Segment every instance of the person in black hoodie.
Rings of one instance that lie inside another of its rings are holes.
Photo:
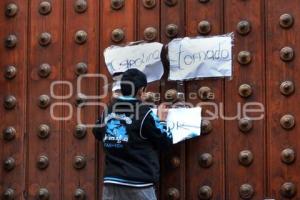
[[[168,150],[172,145],[172,136],[166,125],[167,110],[163,103],[158,108],[158,117],[152,110],[150,105],[141,100],[147,85],[147,80],[145,74],[136,69],[130,69],[124,72],[121,81],[121,90],[122,96],[117,97],[102,113],[101,117],[97,120],[96,125],[92,130],[97,140],[102,141],[105,155],[105,165],[103,181],[104,184],[102,200],[156,200],[154,185],[159,181],[159,173],[160,169],[159,160],[159,152]]]

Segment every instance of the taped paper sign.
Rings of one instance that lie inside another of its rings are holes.
[[[170,67],[169,80],[185,80],[197,78],[212,77],[230,77],[232,74],[232,52],[233,34],[226,35],[209,37],[183,38],[178,38],[171,41],[168,45],[168,54],[170,62]]]
[[[123,72],[131,68],[136,68],[145,73],[147,77],[147,81],[150,82],[157,80],[160,80],[162,76],[164,71],[163,69],[163,65],[161,61],[161,57],[160,57],[163,44],[156,42],[153,43],[144,43],[136,45],[123,47],[117,46],[111,46],[105,49],[104,54],[105,62],[109,71],[111,75],[118,73]]]
[[[199,136],[200,136],[201,132],[201,109],[200,107],[197,107],[193,108],[175,108],[169,109],[167,119],[166,119],[168,130],[169,128],[171,132],[173,137],[173,144],[192,138]],[[157,113],[157,109],[153,109],[153,113]]]

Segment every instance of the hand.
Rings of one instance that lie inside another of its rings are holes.
[[[166,104],[165,103],[161,103],[158,107],[157,113],[160,120],[161,121],[166,121],[168,114],[168,109]]]

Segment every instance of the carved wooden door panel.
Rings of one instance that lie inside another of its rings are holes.
[[[110,101],[112,93],[105,94],[107,86],[103,75],[107,76],[110,84],[112,80],[104,64],[103,50],[110,45],[123,45],[133,41],[160,42],[166,45],[175,37],[211,36],[234,32],[233,63],[233,75],[231,79],[205,79],[180,82],[168,81],[167,76],[168,67],[167,46],[163,49],[162,58],[166,72],[161,80],[150,84],[149,91],[153,92],[156,102],[183,99],[193,105],[199,104],[203,107],[202,134],[199,138],[176,144],[170,153],[161,155],[161,178],[157,189],[158,199],[215,199],[219,200],[252,199],[299,199],[300,165],[297,155],[300,149],[297,121],[300,111],[298,104],[299,94],[297,89],[300,79],[298,51],[300,50],[300,26],[298,22],[300,15],[300,1],[262,0],[59,0],[0,0],[0,33],[1,42],[0,49],[0,111],[1,115],[0,160],[0,191],[1,199],[50,199],[58,200],[79,199],[101,199],[102,189],[103,154],[101,144],[96,142],[91,132],[91,127],[104,105]]]

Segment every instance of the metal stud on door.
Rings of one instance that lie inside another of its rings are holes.
[[[198,196],[200,200],[208,200],[212,199],[213,195],[213,191],[212,191],[211,187],[210,187],[206,185],[201,187],[200,187],[198,192]]]
[[[295,87],[293,82],[291,81],[285,81],[281,83],[280,86],[280,91],[283,95],[288,96],[289,96],[294,93]]]
[[[38,133],[38,137],[42,139],[45,139],[49,137],[50,133],[50,127],[46,124],[42,124],[39,126]]]
[[[7,188],[9,189],[6,189],[2,195],[4,200],[14,200],[15,198],[15,191],[11,188]]]
[[[47,156],[46,155],[42,155],[38,157],[37,162],[37,168],[41,170],[42,170],[46,169],[49,165],[49,160]]]
[[[78,124],[76,127],[74,134],[74,136],[79,139],[80,139],[84,138],[87,132],[87,130],[86,126],[82,124]]]
[[[50,198],[50,194],[47,188],[40,188],[36,195],[37,199],[40,200],[49,200]]]
[[[245,133],[250,131],[253,127],[253,121],[252,123],[251,119],[247,118],[241,118],[238,123],[239,128],[242,132],[246,132]]]
[[[111,6],[114,10],[118,10],[121,9],[124,5],[124,0],[111,0]]]
[[[4,129],[3,132],[3,139],[7,141],[10,141],[14,139],[16,135],[16,131],[14,127],[8,127]]]
[[[86,194],[86,193],[83,189],[79,188],[77,188],[74,193],[74,199],[77,200],[85,200],[87,195]]]
[[[15,66],[11,65],[9,66],[7,66],[5,70],[5,76],[4,74],[5,78],[10,79],[16,78],[15,77],[17,73],[17,70]]]
[[[167,199],[174,200],[178,200],[180,197],[180,193],[178,189],[176,188],[169,188],[167,192]]]
[[[52,8],[52,6],[50,2],[46,1],[42,1],[39,6],[39,13],[42,15],[47,15],[51,12]]]
[[[206,35],[210,33],[212,28],[211,29],[211,25],[209,21],[205,20],[201,21],[200,21],[198,25],[198,29],[197,29],[199,34],[204,35]]]
[[[122,29],[118,28],[116,29],[114,29],[111,34],[111,37],[112,41],[117,42],[115,43],[121,42],[124,38],[125,37],[124,32]]]
[[[149,9],[150,9],[156,6],[156,0],[143,0],[143,3],[144,7],[148,8]]]
[[[294,150],[290,148],[288,148],[284,149],[281,153],[281,161],[286,164],[289,165],[293,163],[294,163],[294,162],[296,158],[296,154]]]
[[[13,3],[9,3],[6,7],[5,11],[5,15],[8,17],[13,17],[17,14],[18,10],[18,8],[17,4]]]
[[[10,49],[15,48],[17,45],[18,40],[16,35],[12,34],[10,35],[8,35],[5,41],[5,46]]]
[[[283,28],[288,28],[292,27],[292,26],[294,22],[294,17],[290,14],[284,14],[280,16],[280,26]]]
[[[74,3],[74,8],[77,13],[83,13],[87,10],[88,6],[87,1],[85,0],[76,0]]]
[[[79,75],[87,73],[88,69],[86,68],[88,68],[86,63],[82,62],[78,63],[77,63],[75,68],[75,72],[78,76]]]
[[[244,20],[240,21],[237,25],[237,32],[242,35],[246,35],[250,33],[251,29],[251,24],[250,22],[246,20]]]
[[[211,154],[209,153],[204,153],[200,155],[198,160],[199,164],[202,168],[208,168],[212,166],[213,162],[213,158]]]
[[[17,100],[15,96],[11,95],[7,95],[4,99],[4,107],[8,110],[14,109],[15,108],[17,104]]]
[[[5,159],[3,165],[4,169],[7,171],[11,171],[15,168],[16,162],[14,158],[13,157],[9,157]]]
[[[42,78],[46,78],[50,75],[51,71],[51,67],[48,63],[44,63],[40,65],[38,71],[39,76]]]
[[[88,36],[86,32],[84,30],[80,30],[75,33],[75,37],[74,38],[76,43],[79,44],[84,44],[87,40]]]
[[[253,195],[254,195],[254,191],[253,187],[249,184],[244,184],[240,186],[240,189],[239,194],[241,198],[246,200],[251,199],[252,199]]]
[[[252,59],[251,57],[251,53],[248,51],[241,51],[240,53],[239,51],[238,58],[238,62],[242,65],[246,65],[250,63]]]
[[[175,24],[168,24],[166,28],[166,33],[167,37],[172,38],[176,37],[178,33],[178,26]]]
[[[157,30],[153,27],[149,27],[145,29],[144,32],[144,36],[145,40],[150,41],[152,41],[156,39],[157,35]]]

